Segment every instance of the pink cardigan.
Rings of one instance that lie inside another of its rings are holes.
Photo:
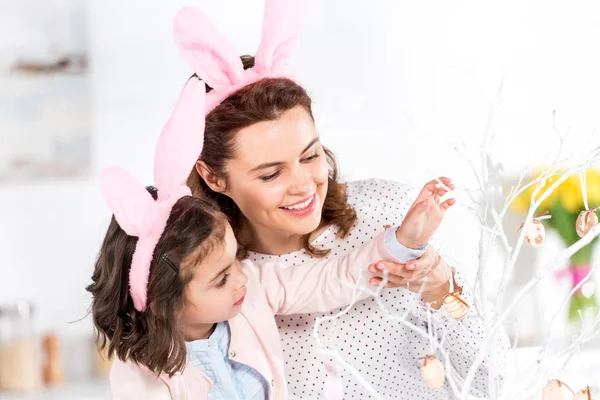
[[[363,279],[370,277],[366,266],[379,260],[400,261],[395,259],[385,246],[385,232],[363,246],[340,258],[324,259],[291,268],[283,268],[276,262],[261,263],[260,267],[254,263],[246,260],[241,263],[248,277],[247,294],[240,313],[230,321],[231,339],[228,357],[255,368],[271,384],[270,399],[283,400],[288,398],[284,373],[283,358],[279,334],[273,314],[291,314],[327,311],[348,304],[352,299],[352,287],[361,273],[365,274]],[[118,400],[156,400],[160,399],[187,400],[205,400],[212,381],[193,365],[188,364],[182,373],[171,378],[163,374],[157,378],[144,367],[115,359],[110,374],[110,392],[108,398]]]

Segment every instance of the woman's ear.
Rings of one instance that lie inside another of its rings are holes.
[[[200,176],[211,190],[218,193],[224,193],[226,190],[226,184],[225,179],[220,177],[212,171],[212,170],[205,162],[201,160],[197,160],[195,166],[196,170]]]

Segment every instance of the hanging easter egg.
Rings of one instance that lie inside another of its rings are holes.
[[[525,242],[531,246],[535,248],[539,247],[543,244],[545,237],[545,229],[543,223],[538,218],[534,218],[530,223],[525,226]]]
[[[456,320],[464,320],[468,316],[469,310],[469,306],[462,298],[458,292],[453,292],[445,295],[443,299],[443,305],[446,312],[449,316]]]
[[[590,387],[586,387],[588,388],[582,390],[578,392],[574,395],[573,400],[593,400]]]
[[[557,380],[553,380],[548,382],[546,386],[544,387],[543,391],[542,400],[564,400],[564,387],[565,387],[563,383]]]
[[[589,232],[589,230],[598,224],[598,217],[595,211],[596,209],[590,210],[583,210],[579,215],[576,222],[576,231],[580,238]]]
[[[430,387],[434,389],[439,389],[444,385],[445,379],[444,365],[433,355],[429,355],[424,358],[423,364],[421,367],[421,376],[424,382]]]

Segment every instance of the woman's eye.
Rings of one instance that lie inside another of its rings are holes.
[[[261,176],[260,179],[266,182],[267,181],[269,181],[275,178],[279,175],[280,172],[278,171],[270,175],[265,176]]]
[[[309,162],[313,160],[314,160],[320,156],[318,153],[316,153],[304,159],[303,161]]]

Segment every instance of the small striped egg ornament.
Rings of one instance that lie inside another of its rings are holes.
[[[590,231],[593,227],[597,225],[599,221],[596,212],[597,207],[591,210],[583,210],[579,215],[576,221],[576,231],[579,237],[582,237]]]
[[[468,316],[470,307],[467,303],[463,300],[458,291],[454,291],[443,296],[443,305],[445,310],[448,315],[454,319],[459,321],[463,320]]]
[[[565,385],[561,381],[557,380],[550,380],[546,385],[543,390],[542,396],[542,400],[564,400],[564,391]]]
[[[433,355],[426,355],[424,359],[423,363],[421,367],[421,376],[424,382],[430,387],[434,389],[439,389],[444,385],[445,381],[445,373],[443,364]]]

